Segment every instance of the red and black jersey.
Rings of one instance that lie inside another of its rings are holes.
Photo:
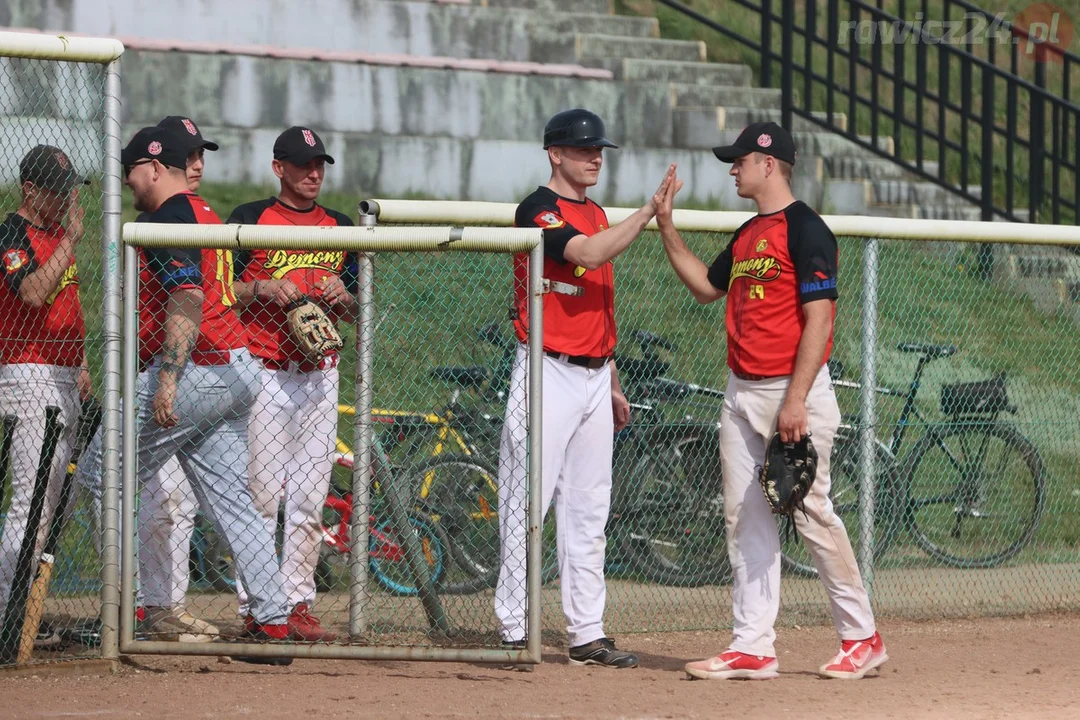
[[[46,228],[37,227],[20,215],[11,213],[0,226],[0,249],[5,275],[4,287],[0,294],[0,364],[29,363],[72,367],[81,365],[84,357],[84,322],[78,289],[79,283],[77,267],[74,258],[62,276],[57,288],[40,308],[33,308],[17,297],[23,282],[51,258],[64,236],[64,230],[59,224]]]
[[[736,231],[730,244],[716,259],[708,271],[708,279],[715,288],[728,292],[726,318],[729,367],[738,374],[772,377],[792,374],[799,342],[806,322],[801,305],[817,300],[837,298],[838,248],[836,238],[820,216],[802,201],[796,201],[781,211],[753,217]],[[833,340],[831,332],[823,362],[828,359]]]
[[[357,281],[357,253],[337,251],[282,250],[238,251],[234,265],[236,277],[244,283],[285,278],[294,283],[301,292],[316,300],[322,293],[317,284],[329,275],[340,275],[349,291],[355,292]],[[249,334],[249,348],[256,357],[281,362],[306,360],[305,354],[297,348],[288,328],[285,309],[273,304],[248,305],[240,313]],[[321,226],[352,226],[351,220],[344,214],[315,205],[307,210],[298,210],[274,198],[239,205],[230,216],[227,223],[268,225]]]
[[[161,351],[164,335],[164,324],[169,294],[181,289],[201,289],[204,294],[200,332],[190,358],[197,364],[221,364],[223,353],[246,346],[246,333],[233,308],[235,297],[233,290],[233,260],[231,251],[193,248],[143,248],[140,254],[140,356],[145,362]],[[207,224],[220,224],[220,219],[203,199],[192,193],[185,192],[172,196],[155,211],[139,217],[140,222]]]
[[[544,295],[544,349],[555,352],[592,357],[608,357],[612,355],[616,342],[613,266],[609,262],[591,272],[566,260],[564,253],[569,240],[578,235],[591,236],[609,227],[605,211],[592,200],[577,201],[563,197],[546,187],[540,187],[516,207],[515,227],[539,227],[544,229],[544,279],[584,288],[581,296],[552,291]],[[523,342],[527,339],[528,321],[528,254],[518,254],[514,259],[515,297],[516,318],[514,322],[517,338]]]

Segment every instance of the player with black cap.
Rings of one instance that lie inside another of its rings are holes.
[[[829,458],[840,416],[826,366],[832,343],[837,290],[838,252],[836,238],[813,209],[793,197],[789,183],[797,154],[791,135],[776,123],[755,123],[746,128],[732,145],[713,148],[717,158],[731,165],[739,196],[754,200],[759,213],[740,227],[725,250],[708,267],[691,252],[672,223],[673,199],[682,183],[673,181],[657,205],[657,219],[666,253],[680,279],[701,304],[726,296],[727,357],[730,373],[721,416],[721,454],[727,535],[733,573],[733,642],[719,655],[684,666],[688,676],[705,679],[769,679],[778,676],[774,625],[780,602],[780,544],[775,519],[758,484],[756,468],[763,462],[768,441],[776,431],[786,443],[809,435],[819,457],[815,481],[805,502],[805,511],[793,517],[829,595],[834,623],[841,639],[841,651],[818,672],[828,678],[857,679],[888,660],[846,531],[830,502]]]
[[[146,248],[140,252],[140,357],[149,359],[147,371],[139,377],[139,481],[148,482],[170,457],[178,456],[201,504],[233,552],[238,573],[246,580],[251,598],[251,615],[247,618],[245,637],[256,640],[282,640],[289,637],[288,614],[278,572],[273,536],[259,519],[247,487],[247,421],[259,384],[258,369],[246,347],[247,334],[235,311],[231,252],[226,250],[166,248]],[[126,180],[133,193],[136,209],[147,213],[146,222],[220,224],[220,220],[204,200],[188,190],[186,168],[189,145],[163,127],[141,129],[120,154]],[[288,658],[244,659],[249,661],[288,664]]]
[[[168,116],[159,121],[158,126],[168,130],[181,139],[188,148],[186,171],[189,190],[193,192],[198,192],[201,182],[204,166],[204,154],[206,150],[215,151],[219,150],[219,145],[204,138],[199,127],[190,118],[182,116]]]
[[[587,189],[597,184],[605,149],[618,147],[607,138],[603,121],[585,108],[556,113],[545,126],[544,145],[551,169],[551,178],[517,206],[515,226],[544,229],[543,448],[542,504],[545,514],[553,500],[558,526],[557,541],[564,613],[568,624],[570,664],[626,668],[638,665],[637,655],[618,649],[604,633],[606,524],[610,507],[613,437],[629,421],[629,408],[612,358],[616,341],[612,260],[630,245],[655,215],[654,198],[621,223],[610,228],[604,209],[586,196]],[[494,603],[506,648],[524,648],[526,633],[526,526],[527,468],[526,417],[528,302],[526,289],[528,254],[514,257],[515,298],[514,325],[519,344],[514,365],[500,450],[499,503],[501,567]],[[656,193],[662,194],[674,176],[671,168]]]
[[[46,406],[55,406],[61,409],[59,421],[66,428],[56,449],[32,562],[37,563],[53,513],[61,511],[57,506],[80,410],[80,395],[89,395],[90,387],[84,352],[84,324],[75,251],[84,234],[84,211],[79,202],[79,188],[88,182],[76,170],[69,156],[57,146],[37,145],[24,154],[19,169],[22,200],[19,208],[0,225],[0,250],[4,279],[0,293],[0,415],[18,418],[10,440],[11,498],[0,542],[0,617],[4,616],[21,547],[28,524],[31,499],[44,438]],[[29,578],[36,574],[36,565],[30,569]]]
[[[314,362],[293,341],[286,315],[293,303],[306,297],[323,305],[330,316],[354,316],[357,263],[356,253],[280,249],[237,252],[235,264],[237,298],[241,317],[249,333],[249,348],[261,366],[261,389],[253,407],[249,424],[250,461],[249,478],[251,493],[268,529],[275,532],[282,496],[284,496],[284,533],[281,554],[281,575],[290,608],[289,627],[293,638],[306,641],[332,641],[336,635],[324,629],[313,613],[316,593],[315,574],[322,538],[322,512],[329,488],[338,414],[338,355],[334,353]],[[281,183],[278,196],[240,205],[230,215],[228,223],[299,226],[351,226],[349,218],[316,202],[325,176],[326,165],[335,163],[318,134],[309,128],[294,126],[281,133],[274,144],[271,168]],[[241,616],[249,612],[246,586],[238,581]]]

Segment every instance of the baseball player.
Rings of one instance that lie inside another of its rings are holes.
[[[629,405],[622,391],[612,357],[616,341],[612,260],[632,243],[655,214],[653,199],[616,227],[610,227],[603,209],[585,196],[588,188],[596,185],[603,162],[602,149],[618,147],[607,139],[600,117],[582,108],[556,113],[545,126],[544,142],[551,168],[551,179],[521,202],[516,211],[515,226],[544,228],[544,276],[548,291],[544,297],[543,417],[542,502],[545,514],[553,501],[558,525],[558,561],[562,584],[562,603],[568,626],[570,664],[628,668],[638,665],[637,655],[616,648],[613,641],[605,635],[602,620],[605,603],[605,530],[610,504],[613,437],[629,421]],[[501,567],[494,601],[505,647],[524,649],[526,600],[526,418],[528,299],[526,288],[528,255],[517,255],[514,262],[517,349],[500,448],[499,488]],[[671,181],[668,173],[658,193]]]
[[[356,258],[354,253],[293,250],[260,250],[237,253],[235,264],[237,301],[250,336],[249,348],[261,367],[261,390],[255,402],[249,424],[250,461],[248,486],[269,532],[276,532],[280,501],[284,493],[284,530],[280,570],[291,612],[289,622],[295,637],[310,640],[333,640],[335,635],[324,630],[312,612],[316,595],[315,574],[322,537],[323,508],[329,488],[337,423],[338,381],[337,354],[318,360],[309,359],[293,342],[286,317],[287,308],[306,296],[321,303],[328,309],[355,314]],[[328,164],[334,163],[317,134],[309,128],[290,127],[274,143],[272,169],[281,182],[278,196],[238,206],[229,217],[228,223],[298,226],[351,226],[350,218],[316,203]],[[240,614],[246,614],[248,602],[246,590],[239,582]]]
[[[151,358],[139,385],[139,477],[148,483],[170,457],[176,454],[202,507],[233,551],[237,571],[248,587],[251,614],[245,620],[245,638],[256,640],[282,640],[289,637],[288,615],[274,551],[274,540],[254,508],[247,485],[247,425],[249,410],[258,392],[258,369],[246,347],[247,333],[235,312],[231,252],[223,250],[145,249],[140,253],[140,356]],[[136,209],[148,213],[147,222],[220,224],[218,217],[201,197],[189,192],[185,170],[189,145],[163,127],[148,127],[138,131],[121,154],[127,185],[132,189]],[[288,665],[290,658],[271,658],[259,662]]]
[[[672,202],[681,182],[671,183],[657,207],[657,220],[670,263],[698,302],[707,304],[727,295],[726,317],[729,376],[721,417],[721,453],[727,539],[733,572],[734,641],[716,657],[686,664],[685,671],[693,678],[714,679],[740,678],[765,679],[778,676],[774,624],[779,610],[780,546],[776,523],[756,478],[755,466],[762,464],[768,440],[777,430],[784,441],[796,441],[809,434],[819,456],[815,481],[796,522],[830,598],[833,620],[841,640],[841,651],[818,671],[825,678],[859,679],[888,660],[843,522],[833,511],[830,498],[829,457],[841,415],[825,368],[832,344],[837,288],[838,252],[836,239],[819,215],[791,194],[790,181],[797,153],[789,132],[773,122],[748,125],[733,145],[713,148],[717,159],[730,164],[739,196],[754,200],[759,212],[736,231],[729,245],[708,268],[692,253],[672,224]]]
[[[172,637],[181,642],[211,642],[219,633],[217,627],[192,615],[185,605],[190,576],[189,555],[197,507],[194,494],[178,460],[170,456],[163,466],[142,489],[139,508],[139,604],[137,615],[142,629],[159,637]],[[186,177],[188,190],[194,194],[200,188],[204,167],[205,150],[217,151],[220,146],[203,138],[199,127],[187,117],[169,116],[157,123],[187,145]],[[102,446],[100,429],[76,472],[77,480],[91,491],[100,515]],[[138,215],[137,222],[146,222],[149,212]],[[148,363],[152,358],[143,356],[142,363]]]
[[[84,211],[79,202],[79,187],[87,182],[77,174],[67,154],[55,146],[39,145],[29,150],[20,161],[21,205],[0,224],[0,256],[5,277],[0,292],[0,416],[13,416],[17,421],[10,444],[11,499],[0,540],[0,618],[4,617],[12,588],[17,560],[28,526],[30,505],[44,440],[46,406],[60,407],[59,421],[64,427],[53,460],[30,573],[33,577],[53,514],[61,511],[57,506],[80,410],[80,395],[89,395],[90,386],[84,351],[84,321],[79,295],[75,248],[84,235]]]

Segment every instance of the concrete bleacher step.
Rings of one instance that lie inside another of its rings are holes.
[[[705,60],[705,43],[698,41],[630,38],[605,34],[579,34],[576,38],[576,44],[574,61],[583,61],[595,58],[623,58],[632,57],[646,59],[692,62]],[[556,61],[539,58],[534,56],[534,60],[549,62]]]
[[[908,218],[978,220],[981,216],[980,208],[934,184],[891,180],[883,181],[830,179],[825,182],[822,205],[829,214],[845,214]]]
[[[745,125],[733,124],[726,120],[727,112],[746,108],[718,108],[675,108],[672,117],[672,145],[676,147],[705,149],[733,142]],[[821,131],[808,125],[804,129],[794,128],[793,139],[800,155],[826,158],[839,155],[862,157],[877,157],[875,154],[843,136]],[[879,146],[884,153],[892,154],[892,138],[878,138]],[[870,141],[869,137],[860,136],[860,140]]]
[[[736,64],[679,61],[673,60],[652,60],[635,57],[628,57],[623,60],[621,69],[616,71],[617,77],[629,81],[656,82],[667,82],[691,85],[726,86],[750,86],[753,72],[749,66]]]
[[[576,34],[594,34],[633,38],[659,38],[659,23],[655,18],[577,12],[550,17],[538,12],[530,15],[529,26],[530,34],[537,37],[561,36],[571,41]]]
[[[779,111],[734,107],[716,107],[694,108],[677,107],[672,109],[673,140],[676,146],[682,146],[680,142],[693,142],[695,147],[702,147],[702,142],[708,143],[710,137],[717,138],[725,131],[740,131],[753,122],[769,120],[779,122]],[[793,132],[820,132],[820,128],[809,121],[795,116],[793,123]]]
[[[912,181],[900,179],[877,179],[868,181],[870,185],[870,201],[874,203],[891,204],[943,205],[953,201],[967,202],[964,198],[938,184],[926,181]],[[977,197],[981,195],[981,188],[971,187],[967,191]]]
[[[778,89],[741,86],[710,86],[679,83],[671,83],[672,107],[714,107],[729,106],[753,108],[769,108],[780,109],[781,93]]]
[[[825,171],[828,177],[836,179],[859,180],[883,180],[898,179],[916,180],[917,176],[910,173],[904,168],[888,159],[872,156],[839,155],[825,158]],[[923,164],[925,171],[932,174],[937,173],[937,162],[927,162]]]
[[[612,0],[473,0],[473,5],[496,8],[511,8],[541,11],[549,15],[555,15],[561,13],[580,13],[609,14],[613,12]]]

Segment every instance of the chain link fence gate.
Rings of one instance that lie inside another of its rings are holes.
[[[140,460],[124,465],[123,535],[121,652],[237,656],[263,661],[287,657],[469,660],[483,662],[540,662],[540,634],[535,633],[526,649],[505,650],[497,631],[490,592],[498,573],[498,535],[488,536],[497,505],[497,467],[456,415],[432,390],[445,381],[470,383],[463,321],[503,301],[510,291],[506,253],[542,253],[539,230],[461,227],[346,227],[343,217],[332,227],[126,223],[125,329],[131,338],[140,324],[141,343],[128,343],[124,359],[124,451]],[[146,562],[161,534],[147,531],[162,514],[139,515],[139,538],[135,536],[139,481],[153,482],[163,456],[175,454],[215,540],[216,555],[194,543],[191,570],[210,574],[212,583],[192,584],[168,613],[146,601],[162,592]],[[157,419],[162,355],[142,352],[152,345],[154,279],[189,261],[202,267],[205,297],[202,335],[177,382],[175,426],[162,432]],[[285,324],[293,304],[282,294],[296,291],[325,307],[332,320],[355,321],[339,350],[318,361],[289,354],[300,341]],[[215,303],[247,322],[248,341],[224,351],[206,349],[206,321]],[[529,529],[528,581],[536,598],[539,589],[539,502],[519,511],[518,520]],[[532,488],[539,488],[539,427],[527,424],[529,465],[518,469]],[[529,277],[532,337],[541,337],[540,271]],[[296,421],[296,406],[328,405],[331,419],[328,427]],[[315,528],[289,494],[317,497]],[[539,371],[528,379],[529,416],[539,412]],[[528,603],[528,627],[539,625],[539,603]],[[541,344],[528,344],[530,363],[539,363]],[[314,531],[315,542],[306,546],[290,538]],[[432,361],[445,364],[441,372],[426,372]],[[373,225],[374,215],[361,215],[362,225]],[[210,567],[198,570],[196,556]]]
[[[1080,537],[1076,518],[1080,485],[1073,467],[1080,452],[1075,419],[1078,389],[1080,295],[1069,278],[1080,233],[1071,227],[845,217],[826,217],[840,242],[840,288],[831,371],[844,420],[832,455],[832,502],[845,523],[880,617],[930,618],[1070,609],[1080,606]],[[612,513],[608,525],[608,602],[605,623],[612,632],[672,631],[731,627],[731,577],[724,534],[717,425],[727,377],[723,304],[702,307],[693,301],[670,269],[657,234],[649,230],[616,260],[617,366],[632,409],[631,425],[616,438]],[[782,623],[829,622],[828,601],[799,537],[783,543]],[[381,223],[513,224],[514,205],[379,200]],[[709,264],[749,214],[676,211],[675,223],[697,255]],[[483,416],[499,398],[486,383],[457,399],[462,415]],[[543,604],[549,618],[561,618],[557,576],[551,567],[544,572]],[[977,242],[993,243],[995,273],[988,283],[979,278]],[[476,362],[497,378],[501,351],[480,345]],[[509,324],[496,306],[471,320],[475,327],[494,321],[505,335]],[[553,519],[544,527],[545,553],[553,546]],[[607,209],[614,224],[630,211]]]
[[[117,452],[105,453],[107,472],[96,471],[86,483],[75,483],[69,467],[101,418],[101,397],[116,407],[119,368],[103,362],[106,347],[119,347],[118,313],[104,302],[119,258],[119,59],[124,47],[116,40],[0,32],[0,212],[4,285],[0,292],[0,409],[4,433],[0,448],[0,488],[3,492],[0,549],[0,665],[102,656],[115,659],[118,549],[114,515],[103,515],[101,503],[117,496]],[[106,417],[105,425],[115,434],[116,414]]]

